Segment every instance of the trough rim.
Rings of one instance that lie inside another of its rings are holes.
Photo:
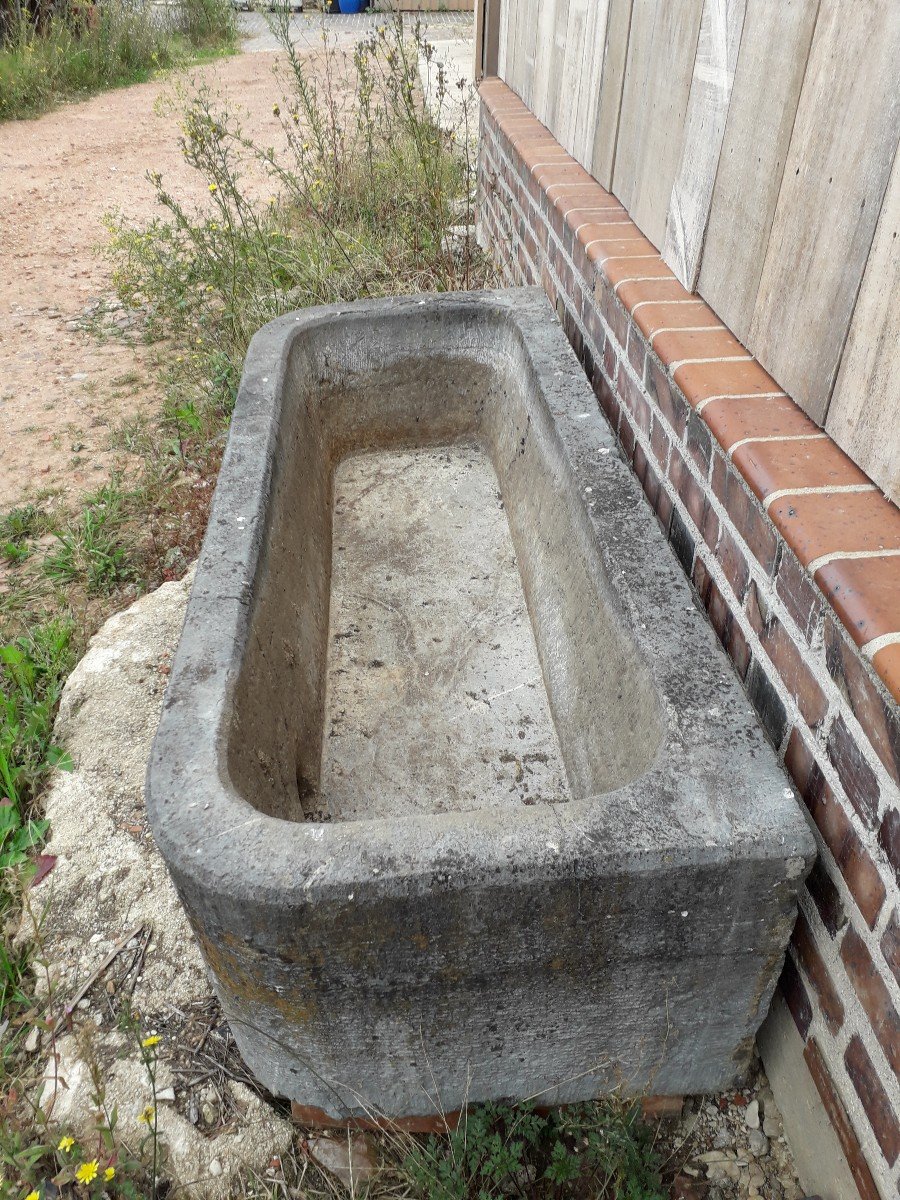
[[[689,585],[624,462],[578,361],[540,287],[376,299],[306,309],[274,319],[258,331],[249,346],[225,455],[147,774],[147,808],[154,836],[174,877],[214,897],[281,907],[312,904],[351,889],[349,899],[442,886],[448,890],[469,886],[471,876],[461,863],[470,863],[485,887],[561,877],[668,872],[684,867],[720,867],[726,859],[795,860],[787,878],[800,877],[815,856],[815,844],[799,803],[725,655],[693,600]],[[285,379],[294,343],[300,335],[344,321],[409,321],[424,309],[454,309],[505,323],[520,340],[540,390],[569,439],[588,439],[600,456],[589,475],[572,465],[594,487],[593,508],[606,493],[615,518],[589,513],[626,631],[644,658],[660,698],[664,728],[660,751],[647,773],[613,791],[565,802],[508,809],[463,811],[335,822],[297,822],[266,815],[237,793],[226,767],[231,704],[248,635]],[[686,669],[699,637],[706,647],[717,696],[735,708],[744,741],[708,736],[695,748],[714,760],[695,776],[669,761],[674,731],[689,718],[707,731],[696,702],[678,708],[671,684],[672,664],[660,661],[659,644],[669,644],[672,661]],[[619,557],[638,559],[645,550],[672,595],[671,612],[656,614],[647,577],[618,568]],[[627,534],[625,550],[608,526]],[[731,801],[722,790],[725,783],[735,786]]]

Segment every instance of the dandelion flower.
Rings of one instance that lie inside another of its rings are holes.
[[[209,184],[209,189],[210,193],[214,193],[218,190],[217,185],[215,182]]]
[[[57,1149],[62,1152],[67,1152],[74,1146],[74,1139],[69,1136],[64,1136],[58,1144]]]
[[[138,1120],[143,1123],[149,1125],[152,1123],[155,1115],[155,1110],[152,1104],[148,1104],[141,1113]]]
[[[278,116],[280,115],[280,107],[276,102],[272,108],[273,115]]]
[[[91,1183],[98,1173],[98,1164],[97,1160],[91,1160],[80,1165],[76,1173],[76,1179],[79,1183],[86,1184]]]
[[[108,1182],[115,1176],[115,1170],[111,1165],[105,1169],[104,1174],[104,1180]]]
[[[152,1035],[143,1039],[141,1043],[143,1048],[150,1048],[158,1044],[161,1040],[160,1036],[156,1035]]]
[[[40,1200],[39,1192],[36,1190],[31,1190],[25,1198],[25,1200]]]

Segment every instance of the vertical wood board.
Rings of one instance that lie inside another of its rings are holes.
[[[826,428],[833,438],[873,479],[895,503],[900,504],[900,151],[896,152],[890,181],[872,244],[828,412]]]
[[[703,249],[698,290],[743,343],[749,339],[752,316],[819,5],[819,0],[747,0],[744,28]]]
[[[609,9],[609,0],[594,0],[588,11],[588,20],[585,32],[585,52],[580,83],[575,136],[576,157],[589,171],[591,167],[598,99],[601,89],[606,33]]]
[[[838,363],[900,134],[900,5],[874,0],[831,0],[819,10],[751,325],[749,344],[767,368],[814,420],[824,422]]]
[[[633,220],[655,245],[662,246],[670,197],[684,142],[684,124],[696,53],[703,0],[634,0],[613,183],[613,190],[629,210]]]
[[[607,189],[611,189],[621,104],[632,12],[632,0],[610,0],[604,45],[601,79],[593,121],[594,135],[589,168],[596,179]]]
[[[695,289],[729,106],[745,14],[745,0],[705,0],[687,110],[683,150],[669,202],[662,256],[683,285],[690,291]]]

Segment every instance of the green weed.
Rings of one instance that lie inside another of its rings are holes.
[[[123,496],[117,484],[113,481],[88,498],[80,514],[63,530],[55,534],[57,546],[44,560],[44,570],[55,583],[63,586],[79,581],[85,585],[88,595],[108,594],[134,575],[133,546],[124,530],[126,515]]]
[[[0,28],[0,119],[37,115],[61,100],[145,79],[164,69],[179,66],[215,51],[231,50],[235,42],[234,16],[229,0],[182,0],[170,10],[153,4],[150,0],[109,0],[97,6],[70,1],[53,6],[37,27],[22,6],[12,6],[8,20]]]
[[[456,1129],[416,1144],[403,1161],[401,1173],[405,1174],[415,1195],[425,1200],[505,1200],[512,1195],[528,1200],[559,1200],[563,1197],[578,1197],[587,1200],[663,1200],[660,1160],[653,1149],[651,1132],[640,1119],[640,1108],[611,1100],[537,1112],[532,1104],[488,1104],[470,1111]]]

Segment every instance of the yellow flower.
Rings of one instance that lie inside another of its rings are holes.
[[[88,1184],[97,1176],[98,1170],[98,1163],[96,1159],[82,1164],[76,1172],[76,1180],[81,1183]]]
[[[272,106],[272,111],[275,116],[280,116],[280,106],[276,103]]]
[[[154,1046],[160,1042],[161,1040],[160,1036],[156,1035],[146,1037],[142,1040],[141,1044],[143,1048],[149,1048]]]
[[[64,1136],[60,1141],[57,1148],[59,1151],[68,1152],[74,1144],[74,1139],[69,1136]]]
[[[39,1192],[33,1189],[25,1198],[25,1200],[40,1200]]]
[[[110,1181],[115,1175],[115,1169],[110,1166],[105,1169],[104,1173],[104,1177],[105,1181]]]
[[[155,1117],[155,1110],[152,1105],[148,1104],[138,1118],[140,1122],[150,1125]]]
[[[218,190],[217,188],[217,184],[213,183],[209,183],[209,189],[210,193],[214,193]]]

